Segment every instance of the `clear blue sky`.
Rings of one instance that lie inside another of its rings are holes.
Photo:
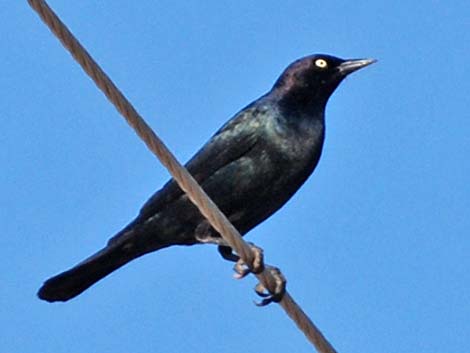
[[[287,1],[86,1],[52,1],[51,5],[180,159],[185,162],[230,116],[267,91],[288,63],[304,55],[320,52],[346,57],[374,57],[380,62],[349,77],[331,98],[327,110],[327,137],[322,159],[313,176],[282,210],[248,234],[248,238],[264,248],[268,262],[280,266],[288,279],[288,289],[340,352],[466,352],[470,344],[470,111],[469,107],[470,77],[470,3],[466,1]],[[72,266],[105,244],[106,240],[135,216],[143,202],[169,178],[166,172],[23,0],[2,2],[0,30],[1,63],[0,210],[2,261],[0,296],[0,351],[11,353],[58,353],[237,352],[242,347],[244,352],[311,352],[311,347],[277,305],[260,309],[253,305],[255,278],[233,281],[230,263],[222,261],[213,246],[169,249],[138,259],[67,304],[47,304],[34,295],[44,279]]]

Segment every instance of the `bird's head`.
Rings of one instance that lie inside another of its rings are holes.
[[[298,60],[289,65],[276,82],[271,93],[279,102],[282,107],[292,112],[308,112],[312,109],[324,109],[328,99],[344,78],[351,73],[375,62],[377,60],[369,59],[357,59],[345,60],[333,56],[320,54],[305,57]]]

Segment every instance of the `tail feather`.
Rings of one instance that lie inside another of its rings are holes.
[[[109,274],[127,263],[136,257],[125,251],[122,246],[108,246],[71,269],[49,279],[45,282],[38,292],[38,297],[49,302],[62,301],[66,301],[78,295]]]

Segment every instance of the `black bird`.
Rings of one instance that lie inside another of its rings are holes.
[[[188,170],[239,231],[243,235],[275,212],[286,203],[307,179],[318,163],[322,150],[325,131],[324,115],[326,103],[333,92],[347,75],[374,62],[370,59],[346,60],[327,55],[312,55],[297,60],[287,67],[269,92],[240,111],[219,130],[186,165]],[[98,281],[123,265],[145,254],[173,245],[192,245],[198,243],[218,243],[221,254],[230,254],[231,250],[216,231],[211,227],[174,181],[170,181],[146,202],[135,219],[109,241],[106,247],[69,270],[47,280],[38,292],[39,298],[51,302],[68,300],[78,295]]]

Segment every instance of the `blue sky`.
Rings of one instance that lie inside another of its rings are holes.
[[[470,346],[470,212],[470,118],[469,107],[470,5],[467,1],[356,2],[188,1],[83,1],[50,1],[56,11],[182,162],[187,160],[230,116],[267,91],[289,62],[312,53],[327,53],[347,58],[374,57],[380,62],[349,77],[334,94],[327,107],[327,136],[322,160],[312,177],[282,210],[246,236],[265,249],[267,261],[280,267],[288,279],[288,290],[340,352],[462,352]],[[104,245],[107,239],[133,218],[148,197],[169,178],[166,172],[23,0],[2,3],[0,74],[3,133],[0,137],[0,208],[2,263],[0,294],[0,351],[12,353],[47,352],[232,352],[236,351],[311,352],[311,347],[277,305],[260,309],[253,305],[255,279],[232,280],[231,264],[222,261],[212,245],[169,249],[138,259],[67,304],[45,304],[34,295],[44,279],[72,266]]]

